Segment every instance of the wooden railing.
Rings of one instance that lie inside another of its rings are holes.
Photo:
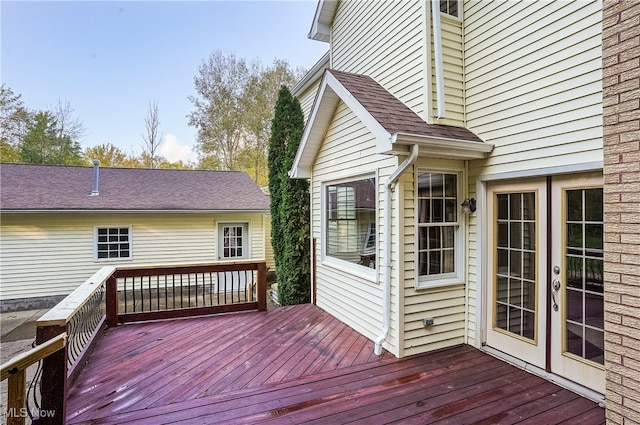
[[[120,267],[107,279],[107,326],[115,326],[119,323],[192,316],[197,315],[234,312],[248,310],[266,310],[266,261],[240,261],[238,262],[222,262],[211,264],[168,266]]]
[[[8,380],[8,396],[6,410],[2,413],[6,418],[7,425],[24,425],[27,417],[34,419],[48,417],[55,417],[57,413],[55,410],[44,410],[37,404],[31,408],[27,407],[28,404],[26,386],[26,371],[28,367],[62,350],[66,346],[67,334],[63,333],[43,344],[39,345],[32,349],[13,358],[1,366],[1,381]]]
[[[41,384],[41,411],[56,412],[54,417],[41,417],[37,424],[63,424],[66,416],[65,403],[68,386],[72,384],[84,365],[96,341],[107,327],[114,327],[121,323],[251,310],[266,311],[266,261],[248,261],[177,265],[147,266],[106,266],[101,269],[56,306],[37,320],[36,344],[40,345],[68,334],[66,348],[43,358]]]

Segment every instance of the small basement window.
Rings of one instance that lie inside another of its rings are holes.
[[[132,259],[131,226],[123,227],[95,227],[94,232],[95,248],[94,257],[96,261],[119,259]]]

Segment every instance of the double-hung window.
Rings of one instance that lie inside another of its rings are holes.
[[[96,226],[94,229],[94,257],[96,261],[104,261],[109,260],[124,259],[128,260],[132,259],[132,249],[131,226],[106,227]]]
[[[369,177],[325,185],[325,256],[368,268],[376,268],[376,181],[375,177]]]
[[[458,174],[443,172],[422,172],[418,172],[417,185],[418,217],[417,223],[418,253],[418,288],[442,285],[461,281],[462,260],[461,253],[460,229],[458,205]]]

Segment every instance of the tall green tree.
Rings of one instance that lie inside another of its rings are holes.
[[[231,53],[226,55],[219,51],[215,51],[199,67],[198,74],[194,79],[197,96],[190,96],[189,99],[196,109],[189,116],[189,124],[196,127],[198,148],[202,155],[214,154],[219,158],[224,169],[231,170],[237,170],[238,153],[241,147],[243,129],[241,100],[244,94],[244,89],[250,77],[249,66],[245,60],[237,57]]]
[[[302,70],[292,71],[286,61],[275,60],[272,66],[263,66],[259,60],[248,61],[233,54],[215,51],[202,63],[194,80],[196,95],[188,97],[195,109],[188,115],[189,123],[197,129],[197,147],[201,158],[200,167],[230,170],[242,170],[247,172],[260,187],[267,183],[267,153],[271,122],[279,88],[283,85],[293,85]]]
[[[57,121],[53,114],[47,111],[39,111],[34,114],[32,121],[27,126],[27,131],[22,142],[20,152],[22,161],[26,163],[47,164],[82,165],[83,161],[80,144],[67,136],[60,137],[58,132]]]
[[[18,162],[20,159],[20,146],[27,130],[27,125],[31,119],[31,114],[25,107],[20,94],[16,95],[4,82],[0,87],[0,157],[3,162]]]
[[[300,142],[304,125],[303,113],[299,103],[286,87],[282,87],[279,92],[271,128],[271,136],[269,140],[268,165],[269,169],[269,187],[271,199],[272,231],[272,242],[276,266],[276,274],[278,286],[278,297],[281,304],[288,305],[304,303],[310,301],[310,264],[309,229],[309,203],[308,182],[304,180],[292,180],[288,175]]]

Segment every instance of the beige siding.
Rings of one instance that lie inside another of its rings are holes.
[[[271,241],[271,214],[266,214],[263,216],[264,234],[265,260],[270,271],[275,271],[275,263],[274,258],[273,247]]]
[[[466,1],[465,6],[465,38],[466,110],[468,127],[487,142],[495,145],[495,149],[489,159],[472,163],[472,173],[489,174],[602,161],[602,123],[601,18],[601,4],[597,2],[490,2]]]
[[[217,221],[248,222],[251,235],[250,258],[265,259],[263,223],[262,214],[211,215],[207,214],[178,215],[172,214],[69,214],[3,214],[0,244],[0,276],[2,292],[0,296],[2,300],[10,299],[64,295],[68,294],[102,266],[122,262],[129,264],[155,264],[208,262],[217,260]],[[95,225],[102,226],[132,226],[133,259],[126,261],[94,261],[94,229]]]
[[[344,71],[369,75],[418,114],[426,119],[426,92],[423,82],[426,62],[425,35],[426,23],[424,2],[405,1],[401,2],[381,1],[341,1],[337,9],[332,30],[332,67]]]
[[[304,115],[304,120],[306,124],[308,119],[315,100],[316,96],[321,80],[321,77],[315,83],[311,85],[303,92],[299,95],[297,97]]]
[[[484,2],[472,0],[465,2],[464,19],[465,35],[466,115],[468,127],[487,142],[496,145],[488,160],[470,162],[469,196],[477,198],[476,179],[484,175],[532,170],[548,167],[560,167],[602,161],[602,127],[601,2]],[[481,266],[477,261],[479,251],[476,216],[471,214],[469,226],[468,262],[468,344],[477,344],[478,284]]]
[[[322,193],[323,183],[371,174],[377,175],[378,193],[378,205],[382,205],[382,184],[397,164],[397,158],[375,154],[376,145],[372,135],[348,108],[342,102],[337,109],[315,163],[312,180],[312,237],[317,240],[316,261],[316,304],[369,338],[374,339],[380,334],[382,322],[382,288],[375,278],[367,279],[352,273],[323,259],[322,250]],[[389,345],[385,347],[396,354],[398,353],[398,323],[397,318],[398,312],[397,283],[399,276],[396,270],[393,276],[391,335]],[[381,233],[382,217],[379,217],[377,238],[380,248],[386,236]],[[381,261],[380,250],[377,256],[378,269]],[[392,232],[392,239],[397,236],[397,232]],[[397,242],[392,249],[397,252]],[[397,217],[397,207],[394,211]]]
[[[415,198],[415,177],[418,170],[447,170],[458,172],[463,171],[464,165],[461,161],[435,161],[420,157],[415,165],[402,175],[401,185],[403,196],[403,240],[401,244],[404,248],[400,258],[403,263],[404,277],[403,298],[404,309],[401,316],[403,321],[403,355],[409,355],[458,344],[464,343],[465,319],[465,287],[461,283],[437,288],[416,290],[417,268],[417,204]],[[434,318],[435,325],[425,328],[421,320],[428,317]]]
[[[443,119],[434,118],[434,123],[461,126],[465,126],[464,109],[463,53],[462,24],[460,20],[443,15],[441,17],[441,36],[444,78],[445,94],[445,105],[446,117]],[[435,82],[435,54],[432,54],[431,78],[432,96],[431,94],[432,104],[430,113],[433,117],[437,117],[437,102]],[[433,29],[431,26],[432,36],[431,48],[433,52]]]

